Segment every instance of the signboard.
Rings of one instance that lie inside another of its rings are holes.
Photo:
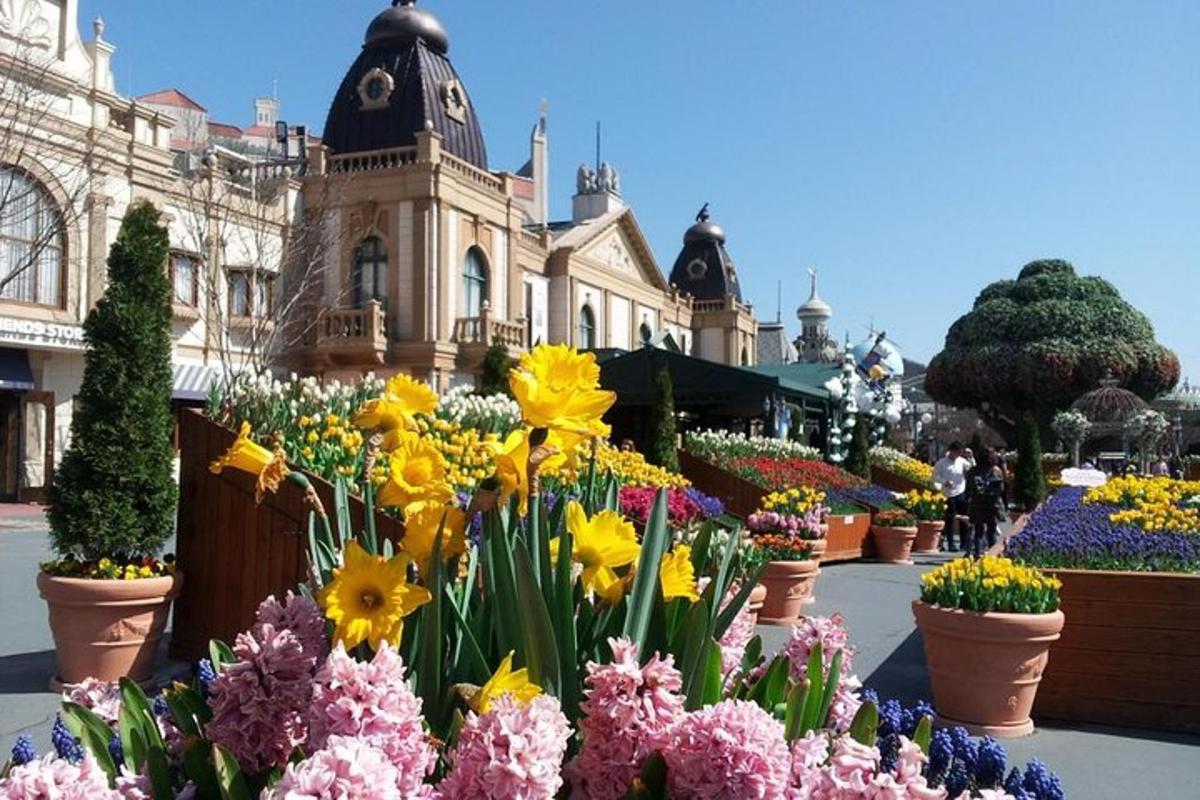
[[[78,325],[47,322],[0,316],[0,343],[56,349],[84,350],[84,332],[82,326]]]

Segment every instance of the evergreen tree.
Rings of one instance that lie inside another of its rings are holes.
[[[980,458],[986,450],[987,446],[980,431],[975,431],[970,440],[969,445],[976,459]]]
[[[171,325],[170,288],[165,267],[168,254],[168,235],[157,209],[146,200],[129,208],[108,260],[108,288],[83,325],[87,349],[78,406],[72,420],[70,445],[55,476],[50,495],[49,519],[54,547],[60,556],[92,561],[102,558],[131,559],[157,554],[173,532],[178,487],[173,479]]]
[[[510,357],[507,346],[500,343],[495,343],[489,347],[483,359],[477,388],[477,392],[482,395],[504,394],[511,396],[511,391],[509,385],[509,372],[515,365],[515,360]]]
[[[645,454],[648,461],[675,472],[679,471],[678,457],[676,444],[677,440],[672,382],[668,370],[664,368],[657,373],[655,401],[649,417],[648,446]]]
[[[1033,509],[1045,498],[1046,488],[1042,465],[1042,452],[1038,424],[1033,414],[1027,413],[1021,419],[1019,431],[1018,456],[1014,477],[1013,496],[1019,507],[1026,509]]]
[[[861,414],[857,417],[844,467],[847,471],[869,480],[871,475],[869,452],[869,434],[867,418]]]

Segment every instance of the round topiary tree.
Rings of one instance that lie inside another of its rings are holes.
[[[677,437],[673,396],[673,387],[669,371],[663,367],[656,376],[655,401],[649,416],[650,427],[647,433],[646,459],[652,463],[677,473],[679,469],[677,446]]]
[[[1094,387],[1109,369],[1122,386],[1149,400],[1171,389],[1179,379],[1180,365],[1176,355],[1156,342],[1152,326],[1144,315],[1125,302],[1109,282],[1094,276],[1080,277],[1067,261],[1043,259],[1024,266],[1017,279],[995,282],[982,291],[970,312],[951,325],[943,350],[930,362],[925,381],[926,391],[938,402],[960,408],[977,408],[991,425],[1011,440],[1023,413],[1031,412],[1045,435],[1054,414]]]
[[[86,353],[79,403],[71,423],[71,443],[57,471],[50,494],[49,520],[54,548],[62,556],[90,562],[105,558],[131,560],[156,555],[173,532],[178,489],[173,478],[171,326],[170,287],[165,268],[168,252],[168,235],[153,204],[143,200],[129,208],[108,259],[108,289],[84,322]]]

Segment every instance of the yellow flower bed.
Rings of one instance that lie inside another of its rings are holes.
[[[821,491],[805,485],[771,493],[762,500],[762,510],[789,514],[802,515],[815,507],[824,505],[826,494]]]
[[[958,559],[922,575],[921,600],[928,604],[971,611],[1017,613],[1047,613],[1058,609],[1061,582],[1036,569],[1019,565],[1010,559],[984,555],[981,559],[966,558]]]
[[[1084,503],[1116,506],[1119,510],[1109,516],[1114,524],[1136,526],[1149,533],[1170,532],[1192,533],[1200,531],[1200,508],[1180,505],[1184,502],[1200,495],[1200,482],[1175,480],[1163,477],[1126,476],[1113,479],[1103,486],[1091,489],[1084,496]]]
[[[493,473],[495,456],[500,443],[495,433],[482,434],[477,428],[465,428],[456,422],[451,422],[438,418],[418,417],[415,424],[418,433],[423,436],[429,436],[435,447],[447,461],[449,482],[458,490],[467,491],[474,489],[483,480]]]
[[[681,475],[649,463],[642,454],[632,451],[622,451],[606,441],[600,440],[598,445],[596,463],[598,475],[610,474],[617,478],[623,486],[638,488],[687,488],[692,484]],[[579,443],[574,454],[563,463],[556,463],[542,469],[541,474],[548,478],[571,482],[580,479],[579,470],[586,468],[590,458],[591,441],[585,440]]]
[[[946,510],[946,497],[939,492],[930,490],[912,490],[902,497],[899,502],[902,507],[910,512],[921,521],[939,521],[944,519]]]

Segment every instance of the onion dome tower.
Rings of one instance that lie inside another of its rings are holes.
[[[323,135],[323,142],[334,155],[415,146],[417,132],[432,131],[443,136],[442,149],[486,171],[487,167],[486,147],[478,119],[465,87],[448,58],[449,36],[435,15],[416,6],[416,0],[393,0],[392,6],[378,15],[369,25],[362,50],[342,82],[332,102]]]
[[[670,274],[669,282],[682,292],[690,295],[697,300],[722,300],[727,297],[731,297],[742,303],[742,296],[734,264],[725,248],[726,236],[722,226],[711,220],[706,203],[696,217],[696,223],[687,230],[684,237],[684,244]]]
[[[841,354],[837,341],[829,335],[829,323],[833,315],[833,308],[820,297],[817,288],[817,272],[810,269],[811,291],[809,299],[797,309],[797,316],[801,324],[801,332],[794,344],[801,361],[808,363],[834,363],[840,360]]]

